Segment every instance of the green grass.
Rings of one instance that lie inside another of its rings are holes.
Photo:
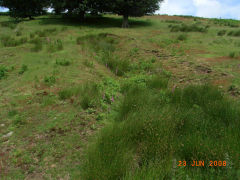
[[[130,18],[130,29],[121,29],[122,18],[114,15],[104,15],[100,17],[87,16],[85,22],[52,15],[37,17],[33,21],[25,20],[18,22],[13,21],[6,14],[0,17],[0,143],[1,148],[0,167],[0,179],[128,179],[239,179],[239,100],[240,94],[239,47],[240,41],[236,35],[238,30],[232,28],[238,25],[240,21],[228,20],[220,20],[183,16],[147,16],[139,18]],[[210,160],[227,161],[227,167],[178,167],[179,161],[188,161],[197,160],[205,160],[206,165]]]
[[[193,178],[197,177],[200,178],[212,177],[219,178],[226,177],[237,178],[237,173],[239,165],[238,157],[239,147],[236,137],[240,135],[238,130],[239,124],[238,117],[240,113],[238,106],[231,101],[225,98],[220,91],[210,86],[204,85],[202,86],[193,86],[183,89],[178,89],[174,92],[162,91],[155,91],[144,88],[132,87],[125,96],[121,104],[114,123],[105,127],[100,133],[92,146],[89,147],[83,169],[84,179],[136,179],[142,176],[146,179],[162,178],[162,179],[171,177],[175,167],[171,164],[173,160],[190,162],[197,159],[204,160],[209,163],[213,159],[225,159],[229,157],[228,163],[232,163],[231,170],[221,167],[216,168],[211,170],[211,167],[204,167],[197,170],[190,167],[185,167],[183,171],[184,175],[179,172],[180,177],[184,179],[188,177]],[[180,172],[180,169],[175,170]]]

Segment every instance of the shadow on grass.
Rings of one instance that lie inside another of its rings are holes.
[[[121,27],[122,25],[122,19],[119,15],[119,17],[110,17],[92,16],[87,16],[83,22],[81,20],[74,18],[62,18],[55,16],[49,16],[46,18],[39,18],[40,22],[39,24],[44,25],[54,25],[73,26],[83,26],[95,28],[104,28]],[[132,28],[138,28],[147,26],[151,26],[152,23],[151,22],[146,20],[142,20],[130,19],[129,21],[131,29]]]

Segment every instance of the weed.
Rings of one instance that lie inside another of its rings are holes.
[[[20,75],[24,74],[28,69],[28,66],[26,65],[22,65],[21,70],[19,72]]]

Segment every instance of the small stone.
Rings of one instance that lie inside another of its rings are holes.
[[[1,124],[0,126],[3,127],[5,126],[5,124]]]
[[[12,136],[13,132],[9,132],[9,133],[3,136],[3,138],[7,138]]]

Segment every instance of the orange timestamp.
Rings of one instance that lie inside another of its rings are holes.
[[[213,167],[225,167],[227,166],[227,162],[225,161],[208,161],[210,162],[202,161],[195,161],[193,160],[192,162],[182,161],[178,161],[178,165],[176,166],[182,167],[180,166],[185,166],[200,167],[206,167],[204,166]]]

